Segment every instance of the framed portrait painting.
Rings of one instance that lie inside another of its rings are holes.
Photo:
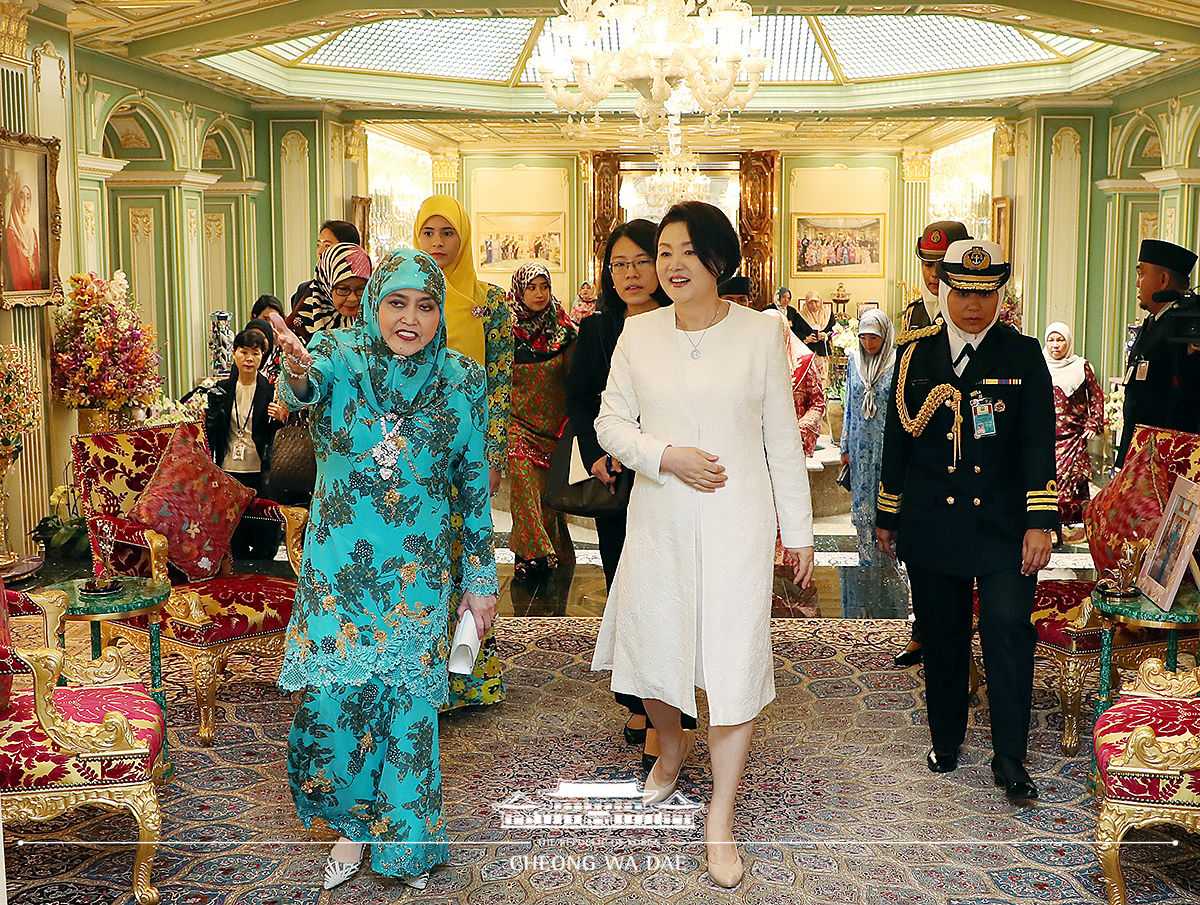
[[[561,213],[481,213],[476,215],[473,223],[478,268],[482,272],[510,272],[527,263],[542,263],[549,271],[560,272],[564,270],[565,215]]]
[[[1196,577],[1196,567],[1193,557],[1200,531],[1200,486],[1181,475],[1176,479],[1159,525],[1144,560],[1136,582],[1138,588],[1162,610],[1170,611],[1184,574],[1190,567]]]
[[[63,296],[57,266],[61,225],[61,218],[56,182],[59,147],[59,139],[46,139],[0,129],[0,234],[2,241],[0,252],[0,307],[33,306],[59,302]]]
[[[792,277],[832,277],[843,278],[848,276],[879,277],[884,276],[884,258],[885,216],[881,214],[792,214]]]
[[[992,198],[992,213],[991,230],[992,240],[1001,247],[1006,261],[1011,261],[1012,215],[1012,199],[1006,195]]]

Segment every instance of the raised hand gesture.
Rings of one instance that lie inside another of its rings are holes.
[[[282,350],[286,359],[290,359],[293,366],[297,369],[306,367],[311,364],[312,358],[301,341],[276,311],[270,311],[268,316],[275,331],[276,341]]]

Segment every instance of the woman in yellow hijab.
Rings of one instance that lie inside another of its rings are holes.
[[[490,466],[490,489],[494,495],[507,460],[514,349],[512,319],[504,290],[477,279],[469,218],[459,202],[446,195],[433,195],[420,206],[414,225],[414,246],[434,258],[446,279],[445,317],[448,348],[472,358],[486,369],[488,420],[484,454]],[[472,675],[451,674],[449,701],[443,711],[468,705],[497,703],[505,697],[499,657],[492,629],[488,630]],[[457,627],[457,598],[464,588],[458,587],[451,603],[450,638]],[[461,531],[462,520],[452,514],[453,531]],[[456,547],[462,542],[457,534],[453,542]]]

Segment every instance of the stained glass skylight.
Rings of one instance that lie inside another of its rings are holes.
[[[299,61],[302,65],[474,80],[507,82],[536,21],[531,18],[488,17],[483,18],[393,19],[349,28]]]
[[[869,16],[819,16],[818,20],[828,39],[845,78],[858,80],[969,69],[982,69],[1009,64],[1055,61],[1054,54],[1015,28],[961,17],[931,15],[911,16],[873,15]]]

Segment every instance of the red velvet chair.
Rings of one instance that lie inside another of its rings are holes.
[[[1200,833],[1200,669],[1177,673],[1168,672],[1160,659],[1149,659],[1140,665],[1136,679],[1122,688],[1121,696],[1096,722],[1093,733],[1102,800],[1096,836],[1098,854],[1107,889],[1109,905],[1127,905],[1126,890],[1119,862],[1119,847],[1127,830],[1169,823]]]
[[[0,710],[0,815],[6,825],[49,820],[83,805],[130,811],[139,827],[139,840],[133,868],[133,894],[139,905],[157,905],[160,896],[150,880],[161,831],[161,817],[156,788],[162,777],[162,748],[165,730],[163,713],[138,680],[125,672],[119,650],[109,647],[101,658],[92,662],[65,657],[61,650],[46,648],[21,650],[0,643],[0,678],[13,683],[7,706]],[[53,592],[39,595],[51,637],[57,639],[67,595]],[[60,676],[82,684],[58,687]]]
[[[232,573],[232,559],[226,556],[216,577],[190,583],[168,566],[166,537],[128,518],[137,496],[146,486],[175,431],[176,424],[77,436],[72,439],[74,472],[82,512],[87,520],[96,575],[103,571],[100,541],[112,538],[114,570],[120,574],[148,575],[173,581],[162,630],[162,654],[183,656],[191,667],[199,715],[199,739],[204,744],[212,744],[215,731],[215,706],[218,675],[233,654],[273,660],[281,656],[295,595],[295,579]],[[286,550],[294,572],[299,569],[307,510],[255,499],[243,517],[284,524]],[[105,639],[117,634],[142,650],[149,651],[149,632],[144,617],[103,623]]]

